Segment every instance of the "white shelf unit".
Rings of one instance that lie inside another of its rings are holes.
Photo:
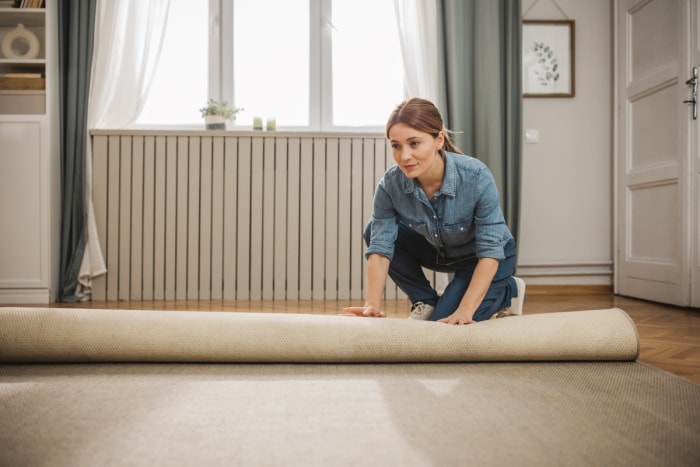
[[[58,63],[57,0],[46,0],[46,8],[0,8],[0,43],[9,31],[21,23],[38,37],[40,45],[38,57],[29,59],[3,57],[0,49],[0,76],[7,72],[40,73],[45,77],[45,89],[0,89],[0,218],[4,220],[0,225],[0,304],[43,304],[54,300],[57,287],[58,253],[60,237],[60,157],[58,123]]]

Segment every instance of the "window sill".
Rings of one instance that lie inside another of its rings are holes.
[[[208,130],[204,128],[185,127],[181,128],[167,127],[169,128],[148,128],[108,129],[90,129],[90,134],[94,136],[101,135],[125,135],[180,136],[232,137],[276,137],[297,138],[322,136],[327,138],[330,137],[347,138],[360,137],[372,137],[383,136],[383,132],[379,130],[328,131],[315,131],[305,130],[301,131],[285,130],[270,131],[264,130],[241,130],[237,129],[225,130]]]

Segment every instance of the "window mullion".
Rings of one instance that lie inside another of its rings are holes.
[[[208,41],[208,70],[207,97],[219,98],[220,89],[223,82],[221,73],[223,56],[222,53],[222,17],[220,0],[209,0],[208,11],[208,30],[209,34]]]
[[[326,4],[330,0],[310,0],[310,35],[309,86],[310,128],[314,130],[322,129],[323,125],[323,120],[322,116],[324,96],[324,80],[323,71],[326,53],[325,48],[327,24],[328,17],[326,11]]]
[[[320,0],[322,4],[324,19],[321,25],[322,39],[322,57],[320,70],[319,70],[321,82],[320,91],[321,96],[320,119],[321,124],[320,127],[321,131],[328,131],[332,129],[333,125],[332,113],[333,91],[332,47],[333,43],[333,31],[332,0]]]
[[[231,103],[235,103],[234,86],[233,60],[235,59],[233,51],[234,44],[233,17],[233,2],[222,0],[210,0],[211,3],[218,5],[219,11],[220,35],[217,49],[219,65],[216,71],[220,81],[216,87],[210,88],[212,92],[212,97]]]

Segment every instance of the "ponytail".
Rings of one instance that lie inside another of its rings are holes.
[[[444,138],[443,150],[454,153],[464,155],[464,152],[452,142],[450,135],[455,133],[447,128],[443,128]]]

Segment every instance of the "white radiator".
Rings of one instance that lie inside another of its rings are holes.
[[[204,136],[203,132],[93,131],[93,194],[96,221],[108,271],[94,282],[93,300],[267,300],[362,299],[365,262],[362,232],[371,212],[373,192],[380,177],[393,162],[383,135],[360,136],[277,133],[273,135],[250,133],[233,136]],[[386,298],[404,297],[392,283],[387,289]]]

